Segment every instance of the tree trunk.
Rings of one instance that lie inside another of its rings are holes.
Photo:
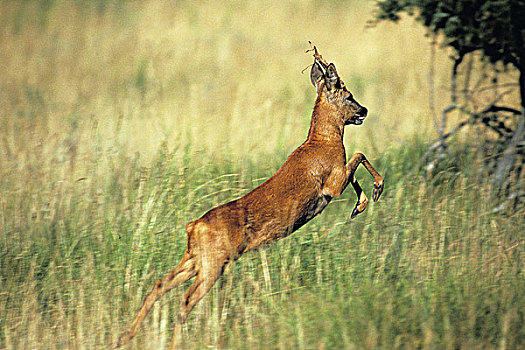
[[[500,191],[504,188],[506,182],[509,174],[516,160],[519,156],[518,152],[518,148],[521,143],[525,141],[525,64],[522,64],[519,68],[520,72],[519,83],[520,87],[521,109],[521,114],[520,116],[512,137],[499,161],[494,177],[494,184],[497,190]]]

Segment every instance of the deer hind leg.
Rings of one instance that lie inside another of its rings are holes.
[[[186,321],[190,313],[195,306],[210,290],[221,275],[222,275],[227,264],[229,264],[228,259],[222,259],[218,257],[208,264],[204,264],[200,267],[194,282],[187,291],[182,298],[176,323],[174,327],[172,341],[171,339],[170,350],[174,350],[180,347],[182,335],[182,326]]]
[[[368,201],[357,181],[354,175],[357,168],[362,163],[368,171],[372,176],[374,178],[373,195],[372,197],[374,201],[378,200],[382,193],[384,188],[384,179],[375,169],[369,162],[366,157],[363,153],[357,152],[351,158],[348,162],[346,166],[347,170],[347,174],[349,175],[349,180],[352,184],[356,193],[358,197],[358,201],[352,213],[352,218],[364,210]]]
[[[144,319],[151,309],[156,301],[166,293],[177,286],[194,277],[196,273],[193,259],[189,255],[188,251],[186,251],[178,266],[167,275],[161,279],[157,280],[150,294],[146,297],[142,306],[132,324],[128,330],[121,334],[115,346],[117,348],[128,343],[133,338],[140,327]]]

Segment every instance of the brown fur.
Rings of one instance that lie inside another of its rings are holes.
[[[350,124],[361,124],[366,116],[367,110],[356,102],[339,77],[333,64],[327,64],[314,48],[314,64],[311,71],[311,79],[318,92],[307,140],[292,153],[285,162],[271,178],[241,198],[214,208],[199,219],[186,225],[188,239],[187,248],[178,266],[163,278],[157,281],[128,331],[120,336],[116,347],[125,344],[135,335],[143,320],[155,302],[168,291],[191,278],[195,280],[182,299],[171,345],[172,349],[176,348],[182,325],[197,302],[206,295],[228,265],[239,258],[244,253],[288,236],[323,210],[333,197],[338,197],[351,182],[358,196],[358,200],[352,214],[352,218],[364,210],[368,201],[353,174],[362,163],[374,178],[373,201],[378,199],[383,189],[383,179],[370,164],[362,153],[355,153],[347,163],[343,139],[344,126]]]

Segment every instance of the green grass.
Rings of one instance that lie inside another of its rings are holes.
[[[322,214],[293,235],[269,247],[262,253],[252,252],[243,257],[232,267],[194,311],[185,330],[185,345],[189,348],[305,348],[405,349],[466,348],[518,349],[525,344],[525,297],[523,233],[525,227],[522,213],[507,215],[493,214],[489,184],[467,172],[442,174],[443,179],[435,184],[421,182],[421,173],[405,170],[415,165],[414,156],[423,152],[422,145],[389,149],[373,162],[387,174],[385,195],[356,219],[347,221],[356,198],[350,189]],[[262,181],[283,159],[268,159],[266,168],[250,162],[218,163],[206,158],[200,166],[183,167],[177,153],[162,149],[149,167],[140,167],[135,160],[120,156],[110,160],[114,165],[105,176],[66,181],[49,172],[2,196],[0,344],[1,348],[103,348],[128,325],[154,281],[174,267],[184,251],[186,239],[183,226],[217,204],[238,197]],[[162,299],[157,305],[134,342],[135,348],[158,347],[169,338],[179,299],[185,288],[181,287]],[[370,192],[372,181],[368,174],[359,172],[363,188]],[[10,184],[3,180],[3,194]]]

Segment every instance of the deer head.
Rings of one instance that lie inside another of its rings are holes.
[[[318,100],[325,101],[332,106],[336,110],[336,114],[342,118],[344,125],[353,124],[358,125],[362,124],[367,114],[367,109],[359,104],[353,97],[352,93],[348,91],[344,83],[339,76],[333,63],[327,63],[318,52],[314,45],[314,62],[312,66],[310,75],[312,83],[317,90]]]

